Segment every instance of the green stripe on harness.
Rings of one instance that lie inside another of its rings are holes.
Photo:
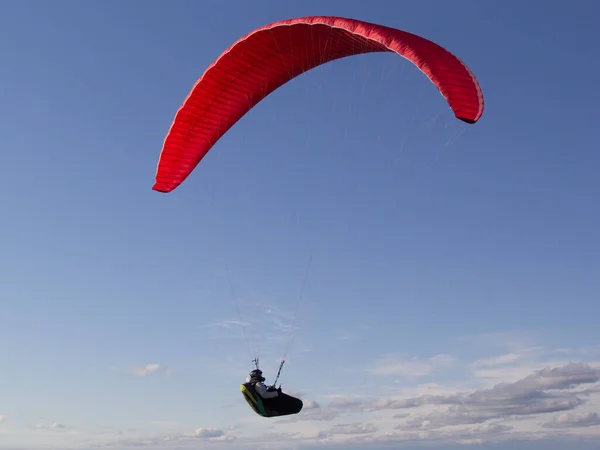
[[[262,416],[267,417],[267,413],[261,400],[261,399],[254,396],[250,390],[249,390],[244,384],[240,385],[240,389],[245,399],[252,409],[258,414]]]

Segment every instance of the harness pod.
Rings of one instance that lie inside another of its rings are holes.
[[[277,397],[266,399],[261,398],[255,391],[253,383],[245,383],[240,386],[240,389],[246,401],[253,410],[259,415],[263,417],[272,417],[296,414],[300,412],[303,407],[303,402],[299,399],[283,393],[279,393]]]

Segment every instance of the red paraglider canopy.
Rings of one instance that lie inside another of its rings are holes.
[[[198,80],[178,111],[164,142],[158,165],[154,190],[162,192],[170,192],[183,182],[215,143],[245,114],[269,94],[293,78],[315,67],[340,58],[372,52],[395,52],[415,64],[432,82],[446,99],[457,118],[468,123],[474,123],[481,117],[484,107],[482,91],[472,72],[457,57],[438,45],[417,35],[384,26],[347,18],[315,16],[285,20],[260,27],[239,40],[221,54]]]

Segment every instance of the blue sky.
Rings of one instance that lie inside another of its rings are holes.
[[[358,449],[489,444],[491,448],[561,448],[563,438],[582,450],[600,433],[600,346],[598,330],[600,279],[598,116],[600,92],[597,88],[600,5],[593,1],[533,4],[490,1],[422,2],[218,2],[20,2],[5,2],[0,22],[0,165],[3,169],[0,232],[0,444],[1,449],[130,447],[142,444],[152,448],[209,448],[229,443],[231,448],[356,445]],[[274,92],[233,127],[178,189],[166,195],[151,190],[160,149],[175,112],[202,71],[233,41],[264,23],[305,15],[338,15],[375,22],[420,34],[450,49],[469,65],[482,85],[487,107],[480,122],[472,126],[457,121],[436,89],[413,65],[391,54],[358,56],[319,67]],[[307,265],[312,258],[282,379],[284,389],[301,395],[307,408],[295,418],[267,421],[252,414],[237,389],[252,366],[235,307],[236,298],[253,347],[260,343],[262,367],[272,381],[283,352]],[[508,410],[488,398],[517,406]]]

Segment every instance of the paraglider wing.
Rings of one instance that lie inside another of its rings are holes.
[[[348,56],[374,52],[395,52],[415,64],[439,90],[459,120],[473,124],[482,116],[484,105],[482,93],[475,76],[457,57],[438,45],[417,35],[384,26],[347,18],[316,16],[279,21],[259,28],[239,40],[226,50],[204,73],[196,83],[178,111],[164,142],[160,156],[153,189],[160,192],[170,192],[185,180],[214,144],[245,114],[269,94],[296,76],[325,63]]]

